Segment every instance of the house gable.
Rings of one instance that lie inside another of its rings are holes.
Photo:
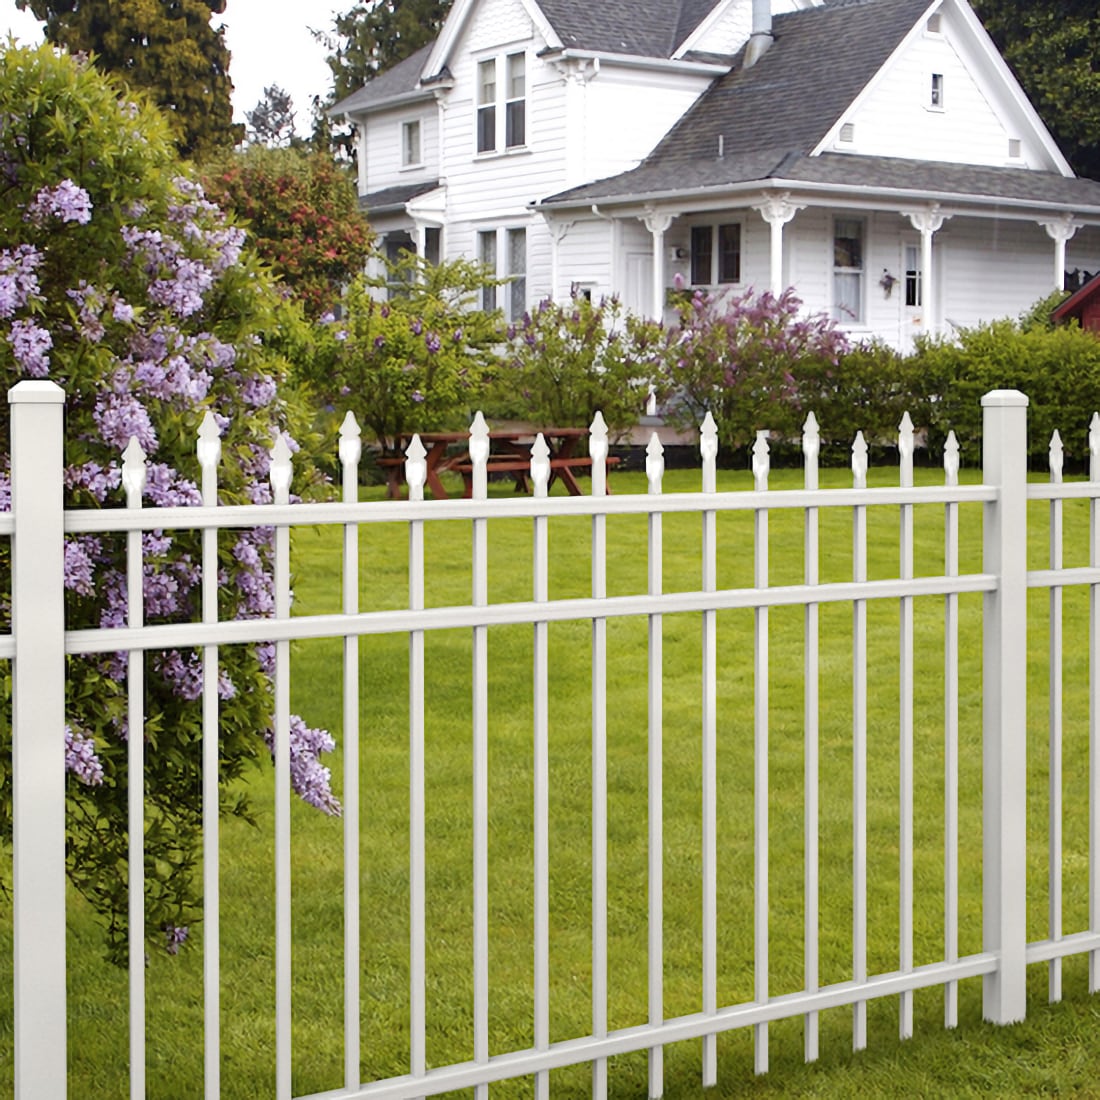
[[[1068,174],[1068,165],[968,6],[951,0],[931,5],[812,151],[813,156],[827,151],[874,156],[953,163],[1038,169]]]

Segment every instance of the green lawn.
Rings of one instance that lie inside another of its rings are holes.
[[[1033,968],[1029,1021],[1003,1030],[981,1024],[980,981],[962,984],[959,1030],[943,1031],[941,990],[917,993],[917,1038],[898,1043],[896,998],[870,1005],[870,1050],[852,1056],[849,1008],[823,1014],[820,1064],[801,1065],[801,1020],[772,1025],[771,1074],[754,1080],[749,1032],[719,1038],[720,1095],[1016,1095],[1027,1091],[1100,1095],[1100,1049],[1094,1039],[1100,1000],[1087,997],[1085,960],[1067,961],[1065,1003],[1046,1007],[1046,966]],[[361,781],[363,1080],[407,1072],[408,1050],[408,641],[400,636],[361,640]],[[428,1057],[432,1065],[465,1060],[472,1054],[470,651],[468,632],[442,632],[427,638]],[[496,1053],[532,1044],[532,629],[526,626],[489,629],[491,1044]],[[588,1034],[590,1010],[590,624],[551,624],[551,1038]],[[646,1018],[646,623],[640,618],[609,625],[610,1023],[615,1029]],[[267,768],[253,780],[260,828],[226,822],[222,848],[223,1096],[244,1099],[273,1095],[274,1038],[272,776]],[[701,1008],[700,614],[666,616],[664,628],[665,1013],[675,1017]],[[342,1073],[342,824],[297,803],[293,808],[294,1086],[299,1094],[339,1087]],[[730,1005],[752,999],[753,612],[719,615],[719,1002]],[[770,612],[771,991],[792,993],[802,986],[803,863],[802,608]],[[821,981],[846,981],[851,970],[851,605],[821,610]],[[898,607],[894,600],[869,610],[869,964],[872,972],[896,969],[898,929]],[[943,951],[943,599],[916,601],[916,963],[936,961]],[[127,1089],[126,976],[99,961],[98,931],[76,898],[70,913],[70,1096],[123,1097]],[[193,930],[191,951],[151,959],[148,973],[149,1097],[169,1099],[201,1096],[201,929]],[[1064,930],[1087,927],[1087,593],[1069,590],[1065,598]],[[960,952],[981,950],[980,595],[961,598]],[[1029,683],[1029,939],[1047,936],[1047,594],[1032,594]],[[293,704],[313,724],[328,725],[341,744],[341,642],[306,642],[295,646]],[[406,530],[387,524],[361,530],[362,608],[401,607],[406,600]],[[294,546],[296,614],[339,610],[340,535],[330,531],[297,533]],[[467,603],[470,583],[469,524],[435,522],[427,524],[428,604]],[[490,522],[490,600],[527,600],[531,593],[531,521]],[[551,520],[551,597],[589,593],[589,521]],[[645,591],[645,517],[609,518],[611,594]],[[697,516],[665,518],[664,590],[699,589],[700,524]],[[719,518],[719,585],[752,584],[752,516],[727,514]],[[802,580],[802,514],[774,512],[771,518],[771,583]],[[822,513],[822,581],[851,577],[851,513]],[[897,508],[870,514],[870,576],[897,576]],[[699,1095],[699,1042],[671,1046],[666,1053],[666,1095]],[[943,508],[917,509],[917,574],[942,572]],[[645,1095],[645,1053],[613,1059],[610,1082],[615,1096]],[[1087,505],[1066,504],[1066,565],[1087,562]],[[963,571],[980,564],[981,516],[977,505],[962,509]],[[0,1094],[11,1089],[11,1003],[0,1006]],[[1046,505],[1031,506],[1030,565],[1046,566]],[[586,1065],[551,1075],[554,1095],[582,1095],[590,1077]],[[696,489],[698,473],[671,471],[665,491]],[[615,492],[645,491],[641,474],[615,473]],[[532,1084],[526,1080],[493,1087],[494,1095],[527,1096]],[[748,473],[723,473],[720,488],[751,488]],[[773,489],[800,487],[800,471],[779,471]],[[10,960],[10,914],[3,914],[0,957]],[[850,473],[823,471],[823,486],[850,485]],[[897,472],[872,470],[871,484],[890,484]],[[336,753],[333,783],[343,789],[342,760]],[[942,480],[934,471],[918,471],[918,481]]]

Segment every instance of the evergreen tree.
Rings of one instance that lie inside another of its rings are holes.
[[[45,38],[73,53],[94,53],[97,67],[120,75],[133,89],[144,90],[172,121],[178,151],[184,156],[199,160],[220,148],[232,147],[240,138],[240,128],[232,123],[230,56],[222,29],[211,26],[211,16],[224,12],[227,0],[17,0],[18,8],[28,10],[45,23]]]
[[[1076,171],[1084,175],[1100,179],[1100,12],[1094,0],[972,0],[977,13]]]
[[[333,33],[315,32],[315,37],[331,51],[327,59],[334,78],[335,100],[339,100],[359,89],[372,77],[392,67],[435,38],[452,6],[452,0],[364,0],[334,19]]]
[[[253,143],[275,147],[293,146],[295,134],[295,112],[291,95],[276,84],[265,86],[263,97],[252,110],[245,113],[249,129],[249,138]]]

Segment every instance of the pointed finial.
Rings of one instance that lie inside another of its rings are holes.
[[[868,447],[862,431],[858,431],[852,447],[852,468],[855,488],[865,488],[868,469]]]
[[[141,498],[146,482],[146,455],[136,436],[131,436],[123,454],[122,481],[127,497],[127,507],[133,508],[140,507]]]
[[[1090,424],[1089,439],[1090,461],[1090,481],[1100,481],[1100,413],[1094,412]]]
[[[405,476],[409,489],[409,501],[422,501],[424,488],[426,481],[427,466],[426,462],[427,452],[418,434],[414,434],[405,452]]]
[[[758,430],[752,450],[752,467],[756,491],[762,491],[767,489],[770,469],[770,450],[767,430]]]
[[[908,411],[905,411],[899,425],[898,445],[900,464],[900,479],[902,487],[913,487],[914,427]]]
[[[594,464],[606,460],[608,453],[608,429],[601,411],[596,411],[589,429],[589,455]]]
[[[716,460],[719,447],[717,426],[712,414],[708,409],[705,415],[700,430],[700,450],[702,461],[702,468],[703,492],[711,493],[716,492]]]
[[[288,503],[289,495],[289,489],[292,477],[292,460],[291,451],[286,439],[285,433],[279,431],[271,452],[271,460],[269,476],[276,505]]]
[[[353,413],[349,410],[342,421],[339,431],[340,438],[338,448],[339,458],[344,468],[357,466],[362,454],[361,430]]]
[[[802,447],[804,455],[807,461],[817,458],[820,452],[820,427],[812,409],[807,415],[803,425],[803,436]]]
[[[476,466],[483,465],[487,462],[490,450],[489,429],[480,409],[476,414],[470,428],[470,434],[469,450],[471,462]]]
[[[1049,459],[1050,481],[1057,484],[1062,482],[1064,459],[1064,449],[1059,431],[1055,430],[1052,436],[1049,448]]]
[[[550,474],[550,450],[541,431],[537,435],[531,450],[530,471],[533,484],[533,496],[538,497],[546,497]]]
[[[212,412],[208,409],[203,418],[198,433],[197,456],[201,469],[205,472],[216,466],[221,456],[220,430]]]
[[[944,459],[945,481],[948,486],[957,486],[960,463],[959,457],[960,449],[955,433],[952,429],[948,435],[944,448]]]
[[[664,472],[664,449],[656,432],[652,432],[646,450],[646,474],[649,484],[649,493],[658,495],[661,491],[661,484]]]

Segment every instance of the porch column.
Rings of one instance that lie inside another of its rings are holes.
[[[1067,214],[1062,217],[1051,221],[1040,222],[1055,244],[1055,290],[1063,291],[1065,285],[1066,257],[1066,244],[1075,234],[1081,223],[1077,222],[1072,214]]]
[[[902,212],[910,221],[913,228],[921,233],[921,283],[922,305],[922,333],[933,334],[938,331],[938,320],[935,316],[935,291],[932,267],[933,253],[933,237],[951,215],[944,214],[937,203],[922,210]]]
[[[426,237],[427,223],[418,218],[413,218],[413,238],[415,251],[419,261],[420,265],[424,265],[426,256]],[[421,266],[418,270],[418,278],[423,278],[426,273],[425,267]]]
[[[673,212],[647,207],[643,221],[652,236],[653,246],[653,319],[658,321],[664,316],[664,264],[663,259],[664,235],[677,215]]]
[[[770,227],[770,288],[773,295],[779,298],[785,287],[783,272],[783,229],[804,206],[791,203],[789,192],[778,195],[770,195],[762,203],[753,205]]]

